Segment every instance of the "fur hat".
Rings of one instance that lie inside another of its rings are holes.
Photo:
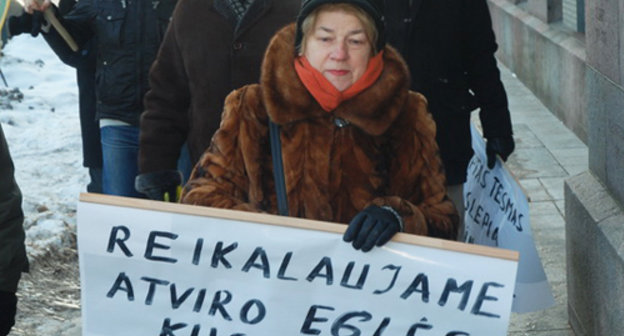
[[[295,41],[295,47],[299,46],[303,37],[302,24],[306,17],[318,7],[325,4],[335,4],[344,3],[356,6],[362,9],[371,16],[375,24],[378,34],[376,46],[376,50],[379,51],[383,49],[385,45],[385,21],[382,0],[303,0],[301,8],[297,19]]]

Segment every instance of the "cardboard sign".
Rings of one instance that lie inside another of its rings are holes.
[[[78,208],[78,242],[81,280],[83,335],[223,336],[328,335],[336,336],[359,335],[393,336],[422,334],[428,330],[433,335],[453,336],[507,335],[518,257],[517,252],[398,233],[390,243],[366,253],[356,250],[341,240],[345,225],[252,213],[83,193]]]
[[[530,223],[529,208],[527,199],[519,185],[498,159],[493,170],[488,169],[484,140],[472,124],[471,127],[473,148],[475,153],[468,167],[467,181],[464,185],[465,212],[464,216],[465,224],[464,242],[490,246],[495,246],[520,252],[520,258],[518,270],[515,295],[512,310],[519,313],[535,311],[547,308],[554,304],[554,299],[534,243]]]

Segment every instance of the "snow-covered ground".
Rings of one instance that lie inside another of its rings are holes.
[[[82,167],[81,141],[78,114],[78,94],[74,69],[63,64],[50,49],[41,37],[33,38],[28,35],[22,35],[11,39],[3,51],[4,55],[0,61],[0,66],[11,91],[18,89],[23,95],[21,101],[9,100],[11,107],[3,106],[0,110],[0,121],[4,130],[16,168],[16,178],[24,197],[23,207],[26,215],[27,243],[31,256],[38,256],[50,248],[62,247],[65,225],[75,228],[75,218],[74,214],[79,193],[84,190],[87,182],[86,169]]]
[[[86,190],[87,170],[82,166],[81,140],[78,113],[78,93],[74,69],[63,64],[50,49],[41,37],[33,38],[27,34],[10,39],[3,51],[0,67],[8,83],[8,89],[0,81],[0,119],[16,169],[16,178],[23,194],[27,250],[33,266],[32,274],[23,277],[18,294],[20,301],[17,324],[11,335],[62,335],[68,319],[75,324],[79,312],[78,308],[77,263],[75,259],[75,234],[77,201],[80,193]],[[57,299],[51,300],[50,293],[56,293]]]

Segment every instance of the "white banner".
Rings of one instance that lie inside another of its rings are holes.
[[[519,185],[502,164],[498,157],[495,167],[491,170],[487,168],[487,160],[484,140],[471,124],[472,143],[475,154],[469,164],[467,180],[464,186],[465,214],[465,227],[464,242],[492,246],[518,251],[520,256],[512,311],[520,313],[535,311],[547,308],[554,304],[554,299],[534,243],[530,223],[529,208],[527,199]]]
[[[82,194],[78,209],[78,241],[82,297],[83,336],[159,335],[166,336],[266,336],[321,335],[344,336],[353,335],[392,336],[428,334],[446,336],[503,336],[507,333],[517,266],[517,252],[398,233],[393,241],[368,253],[357,251],[342,240],[343,225],[283,217],[117,197]]]

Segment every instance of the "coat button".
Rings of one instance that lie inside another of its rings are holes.
[[[334,123],[337,127],[342,128],[348,125],[349,123],[349,122],[341,118],[337,117],[334,119]]]
[[[236,50],[240,50],[242,47],[243,46],[241,42],[236,42],[235,44],[234,42],[233,49]]]

